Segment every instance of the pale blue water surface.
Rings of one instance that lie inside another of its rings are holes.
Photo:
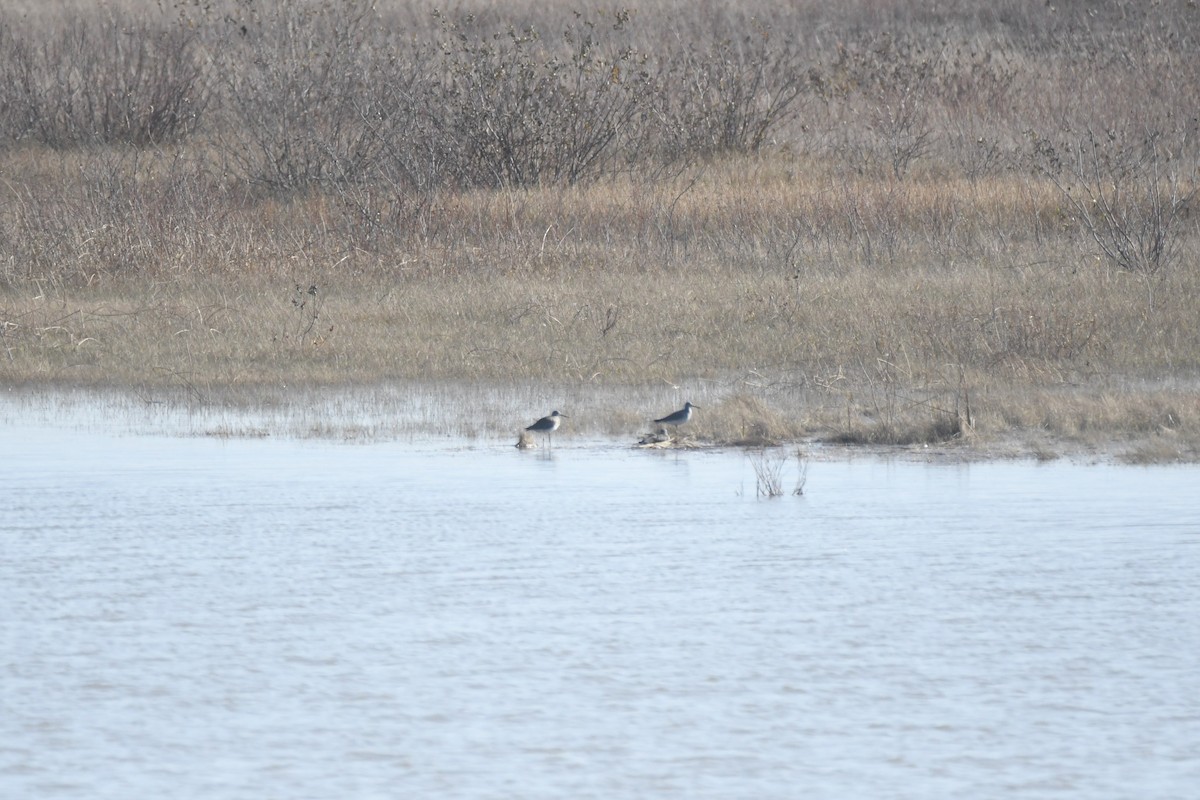
[[[811,460],[804,495],[756,499],[754,471],[741,451],[644,452],[620,442],[561,438],[552,451],[518,452],[510,441],[452,438],[362,442],[137,434],[107,427],[25,423],[10,414],[0,432],[0,798],[1064,798],[1195,798],[1200,779],[1200,475],[1196,468],[1007,462],[943,465],[874,459]],[[794,460],[782,472],[785,491],[797,483]]]

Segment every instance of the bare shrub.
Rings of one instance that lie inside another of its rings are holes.
[[[660,159],[698,158],[721,153],[747,153],[757,151],[767,143],[772,132],[800,115],[808,88],[802,55],[786,33],[754,19],[725,21],[729,29],[719,29],[713,39],[693,41],[673,53],[670,49],[657,60],[655,113],[660,123],[646,130],[657,140],[654,149]]]
[[[495,29],[473,16],[435,13],[425,22],[427,38],[402,38],[386,24],[392,20],[363,0],[343,0],[324,4],[250,6],[223,31],[223,85],[233,116],[221,135],[239,172],[254,182],[285,191],[311,186],[343,187],[375,180],[399,193],[482,187],[488,188],[577,183],[627,168],[629,126],[646,98],[647,76],[637,52],[621,42],[627,11],[598,22],[578,16],[556,28],[553,20]]]
[[[381,182],[344,184],[331,187],[337,202],[331,206],[330,225],[333,233],[344,245],[347,250],[360,250],[373,253],[384,252],[391,248],[415,246],[438,239],[445,228],[438,216],[440,194],[436,187],[420,183],[407,183],[401,178],[392,179],[385,171],[392,167],[400,169],[398,163],[389,161],[380,167],[384,171]],[[419,181],[418,175],[405,171],[413,181]]]
[[[934,130],[929,118],[929,97],[935,62],[931,54],[912,38],[882,34],[840,46],[834,60],[813,70],[810,76],[818,96],[831,106],[838,107],[851,121],[837,135],[836,149],[856,162],[859,171],[874,164],[884,165],[894,179],[901,180],[907,175],[913,161],[929,153],[934,141]]]
[[[1197,132],[1193,121],[1187,131],[1179,131],[1170,139],[1159,129],[1144,130],[1139,133],[1115,129],[1099,134],[1089,128],[1081,138],[1055,143],[1048,137],[1031,134],[1034,164],[1057,188],[1070,213],[1115,268],[1150,277],[1168,269],[1181,250],[1181,229],[1187,221],[1189,206],[1197,191],[1200,162],[1188,142]]]
[[[358,0],[342,0],[336,3],[268,4],[262,9],[246,3],[240,16],[223,18],[217,70],[232,119],[219,130],[224,154],[246,180],[277,190],[296,190],[311,186],[355,183],[372,175],[399,119],[392,101],[414,80],[386,56],[386,41],[380,41],[378,19],[372,4]]]
[[[418,135],[443,149],[450,179],[462,186],[527,186],[548,183],[572,184],[608,173],[624,150],[630,123],[646,100],[647,78],[640,55],[619,40],[630,14],[620,10],[605,20],[592,20],[578,15],[560,28],[529,26],[490,32],[478,30],[471,20],[435,14],[440,26],[437,54],[442,78],[433,89],[431,113]]]
[[[32,141],[54,148],[114,143],[142,146],[173,142],[196,131],[210,98],[197,50],[197,33],[181,26],[153,23],[118,9],[92,12],[37,26],[17,21],[12,13],[0,10],[0,140]]]

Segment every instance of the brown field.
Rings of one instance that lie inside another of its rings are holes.
[[[1200,11],[1194,3],[969,2],[942,13],[914,3],[741,3],[735,12],[716,4],[665,2],[587,17],[563,3],[467,4],[447,17],[404,2],[165,4],[126,2],[50,17],[38,5],[0,10],[0,386],[23,390],[114,389],[196,402],[272,403],[289,392],[356,389],[412,384],[545,386],[545,395],[578,399],[573,430],[617,436],[685,398],[704,406],[695,435],[719,443],[818,440],[842,444],[947,448],[967,454],[1111,453],[1135,462],[1200,461],[1200,58]],[[508,432],[516,424],[502,408],[482,429]]]

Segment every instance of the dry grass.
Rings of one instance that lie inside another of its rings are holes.
[[[1197,23],[1182,7],[1169,9],[1173,34],[1153,14],[1098,21],[1071,7],[1061,23],[1037,3],[945,20],[882,16],[874,5],[758,5],[753,9],[782,30],[810,31],[813,20],[848,29],[840,48],[798,33],[785,53],[747,50],[746,70],[769,63],[805,87],[794,116],[781,116],[760,147],[677,141],[671,155],[628,139],[590,180],[488,181],[477,175],[454,180],[363,161],[353,174],[286,187],[264,185],[229,150],[250,127],[265,137],[272,121],[245,117],[256,105],[235,80],[203,86],[207,112],[154,146],[107,140],[63,147],[26,132],[0,142],[0,377],[3,386],[119,388],[209,402],[268,403],[299,390],[352,388],[368,399],[394,386],[523,387],[482,403],[474,433],[507,432],[517,419],[574,403],[570,435],[629,436],[688,399],[704,408],[689,428],[697,441],[760,447],[807,438],[856,445],[937,445],[1050,457],[1061,451],[1120,446],[1130,460],[1200,460],[1200,233],[1193,207],[1200,139],[1173,111],[1195,105],[1195,61],[1179,50]],[[624,26],[622,45],[642,49],[667,107],[702,101],[670,83],[683,59],[708,53],[710,35],[690,7],[661,4]],[[1081,130],[1108,131],[1090,163],[1071,136]],[[186,46],[215,46],[229,33],[209,19]],[[531,5],[509,13],[553,26],[559,12]],[[730,12],[718,24],[742,37],[752,15]],[[655,52],[664,25],[678,31],[679,52]],[[1094,36],[1123,55],[1092,65]],[[51,17],[7,15],[0,23],[53,26]],[[391,39],[352,41],[364,58]],[[478,25],[503,24],[505,12],[489,7]],[[258,25],[284,19],[287,6],[271,6]],[[1140,259],[1122,261],[1111,254],[1127,244]],[[433,410],[413,425],[440,427]]]
[[[1144,311],[1116,302],[1105,275],[1073,276],[1076,295],[1069,314],[1047,299],[1065,291],[1061,274],[999,270],[990,284],[905,269],[882,280],[862,270],[824,275],[808,284],[817,297],[804,302],[789,278],[766,279],[714,268],[684,275],[594,271],[536,276],[488,273],[472,279],[424,277],[395,282],[367,276],[317,286],[315,295],[292,279],[245,278],[228,288],[189,279],[149,285],[124,279],[71,289],[7,291],[3,298],[4,333],[0,372],[6,385],[132,387],[145,393],[172,387],[191,400],[210,400],[233,388],[249,399],[291,389],[420,383],[530,383],[571,387],[578,405],[603,388],[606,400],[572,417],[591,420],[580,427],[608,434],[631,433],[690,398],[705,409],[690,426],[702,441],[759,446],[809,437],[869,444],[910,444],[955,441],[983,446],[1022,430],[1041,430],[1056,439],[1086,445],[1109,439],[1170,431],[1183,453],[1193,452],[1200,433],[1200,398],[1194,377],[1195,328],[1186,324],[1194,292],[1178,292],[1155,311],[1156,324],[1147,324]]]

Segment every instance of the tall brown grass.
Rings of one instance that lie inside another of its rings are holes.
[[[196,399],[235,387],[376,385],[392,381],[531,381],[589,387],[674,387],[707,410],[694,424],[700,437],[762,444],[810,435],[848,442],[917,444],[1054,437],[1091,447],[1097,437],[1130,440],[1134,458],[1199,456],[1200,250],[1195,202],[1199,163],[1200,62],[1194,58],[1200,17],[1188,4],[977,3],[939,12],[871,3],[654,4],[616,13],[578,14],[558,3],[468,4],[436,16],[415,5],[356,1],[163,6],[129,1],[55,16],[9,6],[0,12],[0,374],[3,384],[174,387]],[[595,409],[601,431],[636,422],[616,400]]]

